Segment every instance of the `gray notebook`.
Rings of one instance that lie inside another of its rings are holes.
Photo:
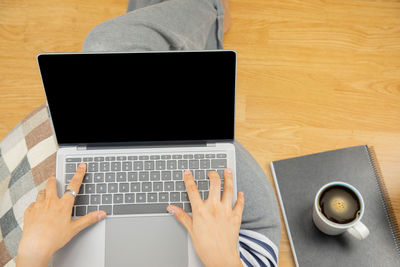
[[[318,266],[400,266],[400,253],[398,235],[398,225],[384,184],[373,151],[366,146],[358,146],[272,162],[271,167],[292,249],[297,266],[303,266],[307,267]],[[337,236],[329,236],[322,233],[314,226],[312,219],[312,210],[314,197],[319,188],[330,181],[343,181],[353,185],[359,190],[365,200],[365,213],[361,221],[369,228],[370,234],[366,239],[361,241],[356,239],[347,233]]]

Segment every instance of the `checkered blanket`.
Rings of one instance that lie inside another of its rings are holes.
[[[57,144],[49,118],[47,106],[44,104],[29,115],[12,130],[0,143],[0,249],[0,266],[15,266],[18,245],[22,232],[24,212],[27,207],[36,199],[37,192],[45,187],[46,182],[51,173],[55,173]]]

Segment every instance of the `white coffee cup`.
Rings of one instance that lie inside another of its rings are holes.
[[[351,185],[340,181],[336,181],[326,184],[320,188],[315,197],[313,211],[313,220],[315,225],[319,230],[328,235],[338,235],[343,233],[347,231],[349,233],[355,237],[360,240],[365,239],[369,235],[369,231],[367,227],[360,221],[364,213],[365,208],[364,201],[359,191]],[[360,213],[358,217],[354,220],[348,223],[344,224],[337,223],[330,220],[322,213],[319,204],[319,200],[322,192],[329,187],[338,185],[346,187],[355,193],[358,198],[360,205]]]

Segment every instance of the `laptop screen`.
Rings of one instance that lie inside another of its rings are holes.
[[[221,51],[181,52],[155,52],[88,54],[77,53],[65,54],[40,54],[38,60],[49,108],[58,142],[64,144],[117,143],[190,141],[211,141],[234,139],[234,117],[236,66],[236,52],[222,50]]]

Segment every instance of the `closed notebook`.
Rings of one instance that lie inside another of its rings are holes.
[[[400,252],[398,236],[398,227],[385,186],[378,167],[373,151],[366,146],[352,147],[283,160],[271,162],[271,168],[278,193],[281,207],[295,260],[297,265],[306,267],[323,266],[400,266]],[[329,236],[322,233],[314,226],[312,219],[312,212],[314,197],[320,187],[331,181],[343,181],[355,186],[363,196],[365,204],[365,212],[361,221],[369,228],[370,234],[367,238],[361,241],[347,233],[337,236]]]

